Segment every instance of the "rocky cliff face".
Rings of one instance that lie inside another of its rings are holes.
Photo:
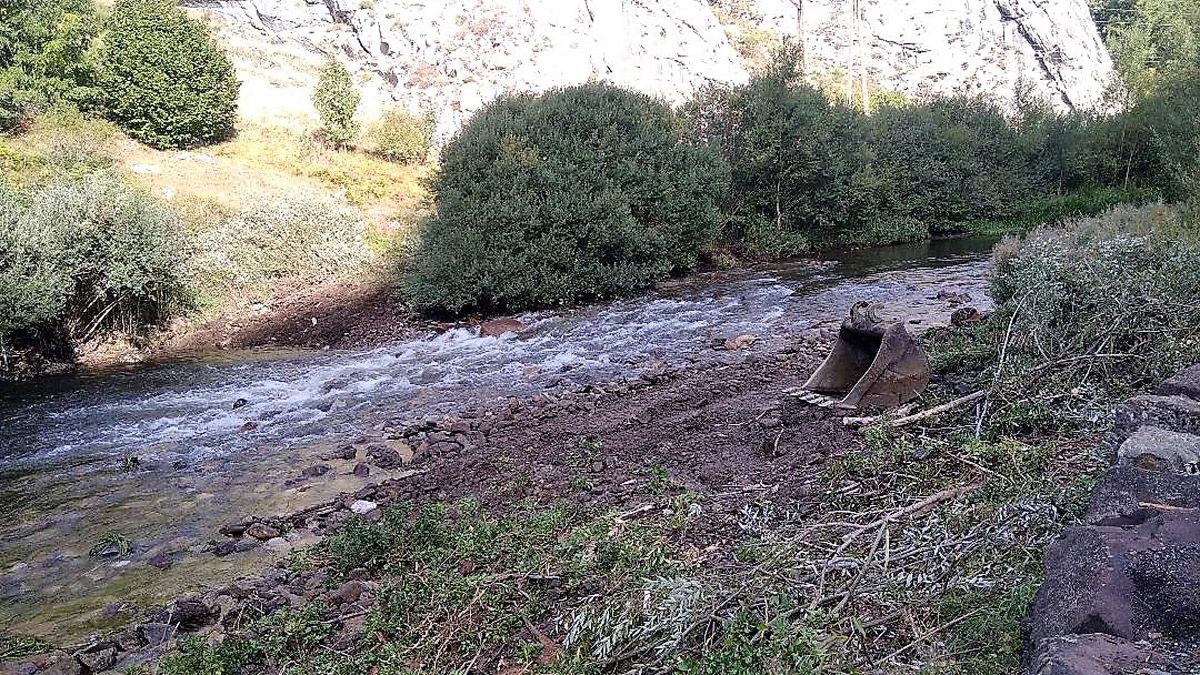
[[[1114,68],[1084,0],[960,0],[952,3],[941,0],[751,0],[756,17],[764,28],[802,42],[810,71],[860,73],[865,69],[872,84],[911,95],[967,93],[991,95],[1003,100],[1012,98],[1021,87],[1063,109],[1100,107],[1105,88],[1111,80]]]
[[[304,120],[314,115],[308,99],[324,54],[338,53],[364,85],[366,116],[371,117],[390,104],[438,115],[441,135],[449,134],[474,112],[502,93],[540,90],[592,80],[606,80],[679,103],[707,82],[735,83],[747,80],[746,66],[730,41],[747,28],[776,39],[786,36],[803,42],[812,72],[866,73],[871,87],[897,90],[913,96],[953,93],[981,93],[1011,100],[1020,83],[1061,107],[1095,107],[1113,69],[1083,0],[965,0],[952,4],[933,0],[192,0],[184,3],[207,16],[230,47],[243,81],[243,114],[255,119]],[[733,24],[721,5],[736,4],[741,25]]]

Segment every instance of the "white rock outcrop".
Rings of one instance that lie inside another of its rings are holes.
[[[672,102],[681,102],[707,82],[739,83],[749,76],[709,0],[185,0],[184,4],[205,16],[229,47],[243,81],[242,114],[248,118],[306,123],[315,115],[309,99],[324,54],[337,53],[363,85],[365,117],[375,117],[384,107],[398,105],[416,113],[430,112],[438,116],[440,136],[446,137],[474,112],[499,95],[601,80],[632,87]],[[872,87],[901,91],[911,96],[974,92],[1010,101],[1020,85],[1064,108],[1098,106],[1113,67],[1088,13],[1086,0],[852,0],[734,0],[746,8],[760,29],[803,42],[810,71],[867,73]]]
[[[1021,87],[1063,109],[1094,109],[1103,105],[1104,91],[1112,80],[1113,65],[1084,0],[815,0],[748,0],[765,28],[802,42],[809,71],[860,73],[864,67],[872,85],[913,95],[980,94],[1011,101]]]

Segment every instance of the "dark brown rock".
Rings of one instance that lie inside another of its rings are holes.
[[[1087,634],[1066,636],[1046,640],[1040,647],[1030,670],[1033,675],[1134,675],[1138,673],[1148,673],[1147,667],[1166,668],[1170,663],[1144,646],[1105,634]]]
[[[374,464],[381,469],[388,470],[401,467],[403,464],[403,460],[399,452],[389,447],[379,444],[374,444],[367,447],[367,454],[372,459]]]
[[[76,655],[77,660],[83,665],[88,672],[97,673],[111,669],[115,665],[117,654],[116,649],[110,645],[96,645]]]
[[[1103,475],[1094,490],[1086,518],[1089,523],[1119,524],[1124,519],[1131,518],[1141,510],[1141,504],[1153,504],[1181,508],[1200,508],[1200,477],[1169,472],[1149,471],[1132,466],[1115,466]]]
[[[364,463],[359,463],[354,467],[353,471],[353,475],[358,477],[365,478],[370,475],[370,466]]]
[[[279,531],[275,528],[262,523],[254,523],[245,530],[246,535],[261,541],[265,541],[280,536]]]
[[[480,335],[490,337],[497,337],[509,333],[520,333],[527,329],[525,324],[514,318],[508,317],[487,321],[481,324],[480,329]]]
[[[1154,390],[1153,394],[1160,396],[1183,396],[1200,401],[1200,364],[1196,364],[1184,370],[1167,380]]]
[[[176,599],[172,605],[170,615],[171,621],[185,631],[194,631],[206,625],[212,617],[212,611],[199,595],[191,594]]]
[[[330,466],[323,464],[306,467],[301,473],[306,477],[319,477],[327,474],[331,470]]]
[[[365,583],[353,579],[340,585],[337,590],[332,593],[330,597],[331,601],[335,604],[348,604],[357,602],[366,589]]]
[[[1032,606],[1029,623],[1031,643],[1037,644],[1046,639],[1069,634],[1103,633],[1135,641],[1155,634],[1168,636],[1185,635],[1200,628],[1200,587],[1193,582],[1200,576],[1200,514],[1189,511],[1162,511],[1142,510],[1121,525],[1070,527],[1059,541],[1048,548],[1046,555],[1046,579]]]

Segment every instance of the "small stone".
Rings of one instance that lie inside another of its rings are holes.
[[[738,351],[749,347],[757,342],[757,336],[750,334],[742,334],[730,340],[726,340],[723,347],[728,351]]]
[[[177,560],[181,557],[181,553],[176,551],[163,551],[152,556],[149,561],[150,565],[158,569],[163,570],[167,569],[173,566]]]
[[[363,478],[369,477],[370,473],[370,467],[365,463],[359,463],[354,467],[353,471],[353,475],[358,477]]]
[[[358,500],[351,503],[350,510],[354,513],[360,515],[364,515],[377,509],[379,505],[375,502],[366,500]]]
[[[78,661],[87,669],[91,672],[95,673],[110,669],[116,664],[116,649],[110,646],[100,646],[102,647],[92,648],[77,655]]]
[[[594,461],[591,465],[591,471],[594,473],[600,473],[604,471],[605,467],[605,463],[602,461]]]
[[[357,456],[357,449],[352,445],[347,445],[330,452],[323,456],[323,459],[330,460],[334,460],[335,459],[347,461],[354,460]]]
[[[275,537],[266,541],[264,545],[269,551],[279,554],[285,554],[291,551],[293,545],[283,537]]]
[[[171,614],[171,620],[185,630],[194,630],[207,624],[211,615],[210,609],[199,595],[192,594],[176,599],[172,605]]]
[[[243,521],[240,521],[235,523],[229,523],[221,527],[218,531],[222,534],[229,537],[240,537],[244,535],[249,525],[249,524]]]
[[[302,474],[306,477],[318,477],[327,474],[331,469],[328,465],[322,464],[311,466],[303,470]]]
[[[278,537],[280,533],[276,528],[260,523],[254,523],[245,530],[245,534],[257,540],[264,541]]]
[[[351,580],[342,584],[331,596],[331,600],[336,604],[348,604],[357,602],[366,589],[365,584],[358,580]]]
[[[232,409],[236,410],[247,405],[248,405],[248,400],[244,398],[238,398],[232,405]]]

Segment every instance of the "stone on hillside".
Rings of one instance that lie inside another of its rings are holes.
[[[102,672],[111,668],[115,665],[117,654],[116,649],[110,645],[98,645],[92,647],[85,651],[78,654],[76,658],[86,668],[88,672],[95,673]]]
[[[1194,580],[1200,577],[1200,514],[1193,511],[1144,511],[1142,517],[1124,526],[1092,526],[1071,528],[1046,551],[1046,579],[1031,608],[1029,631],[1032,644],[1061,635],[1103,633],[1131,640],[1141,640],[1149,637],[1189,635],[1200,626],[1200,587]]]
[[[1115,414],[1116,430],[1121,437],[1127,437],[1143,426],[1150,425],[1176,432],[1200,435],[1200,401],[1183,396],[1144,395],[1134,397],[1119,407]]]

